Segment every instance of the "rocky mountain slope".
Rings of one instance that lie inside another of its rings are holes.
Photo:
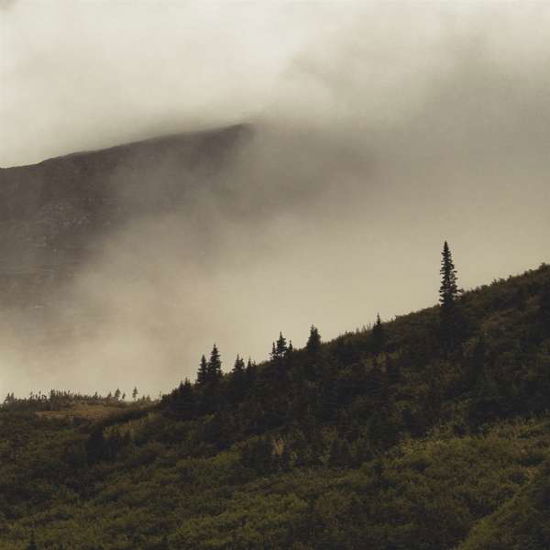
[[[112,231],[134,218],[177,209],[198,186],[215,185],[216,178],[235,158],[252,132],[249,126],[237,125],[225,128],[159,138],[97,151],[77,153],[28,166],[0,169],[0,303],[4,306],[11,304],[39,304],[53,287],[74,273],[75,269],[100,246]]]

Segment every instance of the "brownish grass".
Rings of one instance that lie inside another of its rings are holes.
[[[55,419],[66,418],[84,418],[92,420],[99,420],[115,413],[120,413],[123,409],[120,407],[101,404],[83,404],[75,404],[74,406],[59,410],[47,411],[40,411],[36,413],[41,417]]]

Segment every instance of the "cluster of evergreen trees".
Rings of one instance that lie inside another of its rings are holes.
[[[182,418],[189,419],[197,415],[210,413],[223,408],[223,404],[236,403],[243,399],[256,379],[256,364],[249,358],[247,363],[238,355],[232,369],[224,383],[220,353],[215,343],[207,360],[205,354],[201,358],[194,386],[187,377],[169,396],[165,396],[164,400],[175,414]],[[445,241],[442,253],[441,270],[441,285],[439,291],[439,340],[442,352],[446,354],[451,353],[460,341],[463,330],[463,321],[460,311],[459,299],[461,291],[458,287],[456,270],[448,243]],[[272,343],[270,362],[284,378],[284,369],[295,350],[291,341],[287,342],[281,331],[277,340]],[[385,352],[386,336],[384,326],[378,313],[371,331],[371,350],[376,358]],[[309,337],[303,352],[310,355],[316,355],[321,350],[321,337],[319,331],[315,326],[311,326]],[[384,358],[384,370],[395,383],[398,377],[398,368],[392,364],[391,357],[387,355]],[[379,383],[374,381],[380,374],[377,369],[372,376],[371,384],[375,386]]]
[[[390,447],[404,434],[421,436],[442,416],[449,399],[467,395],[464,417],[460,422],[466,430],[513,410],[542,410],[544,387],[531,388],[514,373],[501,380],[495,379],[495,343],[488,346],[479,325],[480,312],[473,313],[471,303],[464,300],[449,246],[445,241],[442,253],[439,306],[416,316],[423,322],[401,329],[401,320],[383,324],[379,314],[371,330],[342,336],[324,346],[317,328],[312,326],[305,348],[297,350],[282,335],[273,343],[269,361],[259,365],[237,358],[231,372],[222,375],[219,350],[214,346],[209,361],[202,357],[196,385],[187,380],[162,401],[167,413],[182,420],[196,419],[208,415],[201,438],[222,449],[240,438],[256,436],[242,452],[245,463],[265,466],[268,454],[275,469],[292,462],[290,449],[302,456],[297,463],[310,460],[304,456],[320,456],[320,447],[329,448],[328,464],[359,464],[374,452]],[[293,427],[281,453],[271,436],[264,435],[283,426]],[[338,435],[328,442],[320,443],[327,425]],[[538,316],[547,315],[547,299],[542,296]],[[534,396],[531,403],[526,404],[524,398],[531,391]],[[506,395],[516,393],[514,403]],[[543,335],[533,340],[534,348]]]
[[[424,434],[441,415],[447,401],[459,395],[469,395],[463,430],[478,425],[486,419],[504,414],[509,407],[539,410],[543,405],[544,383],[533,386],[522,380],[508,379],[505,383],[495,378],[495,343],[487,340],[479,325],[480,313],[474,313],[458,287],[456,270],[449,247],[445,242],[442,254],[439,306],[414,316],[417,320],[410,325],[399,320],[384,324],[378,314],[371,330],[342,336],[327,344],[322,344],[319,330],[312,325],[305,348],[296,350],[281,333],[272,345],[270,359],[259,365],[238,355],[231,371],[224,375],[219,349],[215,344],[208,357],[201,356],[195,384],[187,378],[169,394],[163,397],[159,406],[164,415],[178,421],[200,421],[196,436],[197,445],[212,445],[221,451],[240,439],[252,438],[242,450],[244,463],[264,468],[269,454],[272,468],[284,468],[294,465],[313,463],[325,454],[329,465],[359,464],[374,452],[390,447],[404,434],[415,436]],[[128,443],[127,433],[113,434],[111,430],[106,437],[97,431],[85,449],[90,462],[112,458]],[[543,292],[538,310],[541,326],[546,326],[550,301]],[[285,426],[289,429],[284,444],[276,444],[270,433]],[[507,384],[513,388],[515,402],[501,388]],[[528,407],[522,398],[530,392],[534,396]],[[327,425],[337,434],[326,438]],[[535,343],[545,336],[542,332],[538,337],[529,336]]]

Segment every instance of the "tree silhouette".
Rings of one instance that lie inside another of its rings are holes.
[[[198,385],[203,385],[207,383],[208,379],[208,364],[205,356],[203,355],[202,354],[201,358],[198,371],[197,374],[197,381]]]
[[[232,372],[233,374],[240,375],[244,373],[245,371],[245,366],[244,359],[243,359],[238,355],[237,355]]]
[[[315,353],[320,350],[321,342],[321,337],[319,332],[317,328],[312,325],[310,329],[310,333],[306,345],[306,350],[311,353]]]
[[[441,276],[441,283],[439,291],[440,315],[440,332],[441,342],[445,353],[450,352],[460,338],[460,317],[457,307],[457,303],[460,292],[457,283],[457,274],[448,243],[445,241],[443,246],[441,266],[440,272]]]
[[[247,372],[244,361],[238,354],[237,356],[231,373],[230,384],[230,394],[234,402],[240,401],[243,398],[246,391],[247,381]]]
[[[214,343],[211,353],[210,358],[207,365],[207,382],[211,383],[215,383],[221,379],[223,375],[221,367],[222,364],[218,348]]]
[[[284,358],[288,352],[288,348],[285,337],[283,336],[281,332],[277,341],[273,343],[272,347],[271,358],[273,360],[279,360]]]
[[[453,308],[455,304],[459,294],[457,283],[457,273],[452,259],[452,255],[447,241],[445,241],[442,253],[442,260],[440,272],[442,278],[439,293],[439,300],[443,312]]]

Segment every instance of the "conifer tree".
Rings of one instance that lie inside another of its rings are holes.
[[[173,393],[172,408],[178,417],[187,420],[192,418],[195,412],[195,396],[193,387],[190,381],[186,378]]]
[[[250,387],[253,383],[255,378],[256,370],[256,364],[252,361],[250,357],[249,358],[246,365],[246,377],[247,383]]]
[[[239,375],[245,372],[245,366],[244,359],[243,359],[238,355],[237,355],[232,372],[235,374]]]
[[[272,346],[271,359],[276,360],[283,359],[286,355],[288,351],[288,347],[286,342],[286,338],[282,335],[281,331],[279,337],[276,342],[274,342]]]
[[[134,387],[133,391],[132,392],[132,396],[133,400],[136,400],[138,395],[138,391],[137,387]]]
[[[311,353],[315,353],[320,350],[321,343],[321,339],[320,334],[317,328],[312,325],[310,329],[310,332],[308,340],[306,344],[306,350]]]
[[[201,358],[198,371],[197,374],[197,384],[199,385],[203,385],[207,383],[208,379],[208,364],[205,356],[203,355],[202,354]]]
[[[457,285],[457,275],[448,243],[445,241],[442,253],[441,270],[440,268],[441,280],[441,285],[439,291],[440,315],[440,335],[444,351],[447,352],[451,350],[460,337],[460,325],[459,314],[457,308],[457,303],[460,292]]]
[[[223,375],[221,368],[221,364],[222,366],[220,355],[216,344],[214,344],[211,353],[210,358],[207,365],[207,382],[215,382],[219,380]]]
[[[246,391],[247,379],[247,371],[244,360],[238,355],[237,356],[231,373],[230,384],[230,388],[231,396],[234,401],[238,401],[243,398]]]
[[[439,292],[439,301],[443,311],[449,311],[455,304],[459,294],[457,283],[457,273],[452,259],[452,255],[447,241],[445,241],[442,253],[442,260],[440,272],[441,276],[441,284]]]

